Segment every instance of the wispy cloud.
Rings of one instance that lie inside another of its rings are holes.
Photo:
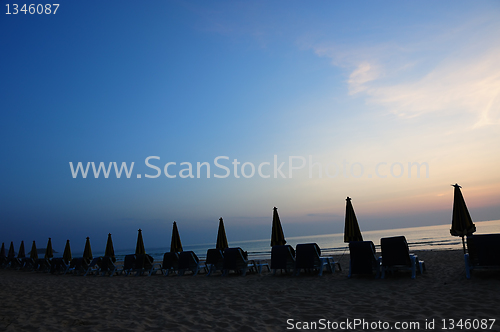
[[[407,119],[433,114],[445,115],[472,114],[476,120],[468,126],[473,129],[487,125],[500,125],[500,50],[497,35],[492,36],[491,30],[499,31],[497,24],[489,25],[478,24],[474,28],[469,21],[466,25],[469,30],[459,29],[460,35],[447,33],[437,37],[433,36],[430,40],[425,36],[420,40],[389,42],[365,46],[329,44],[324,42],[309,46],[318,56],[330,58],[333,65],[344,68],[348,76],[346,82],[350,95],[365,96],[367,104],[382,106],[388,112]],[[473,40],[479,35],[483,36],[481,40]],[[458,43],[450,48],[454,42]]]

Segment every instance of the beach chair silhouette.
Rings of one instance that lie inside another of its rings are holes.
[[[124,261],[123,266],[121,273],[125,274],[127,276],[136,270],[136,255],[134,254],[129,254],[124,257]]]
[[[111,277],[116,274],[117,275],[121,274],[122,272],[113,262],[111,257],[109,256],[103,256],[100,261],[99,264],[99,269],[96,273],[96,275],[100,275],[103,276],[108,275]]]
[[[66,274],[69,268],[69,264],[66,264],[66,263],[63,258],[52,258],[50,262],[50,272],[53,274],[57,273],[58,274]]]
[[[500,269],[500,234],[481,234],[479,235],[471,235],[467,237],[467,243],[468,253],[464,255],[465,263],[466,277],[470,279],[472,270],[481,269]]]
[[[350,257],[350,261],[348,277],[349,279],[354,274],[367,274],[372,275],[374,271],[376,274],[375,278],[379,278],[380,274],[380,261],[376,258],[375,244],[371,241],[354,241],[349,243]]]
[[[218,249],[208,249],[207,252],[205,264],[205,268],[207,269],[207,277],[218,270],[220,270],[223,274],[224,256],[222,250]]]
[[[147,254],[138,254],[137,256],[136,254],[135,265],[134,269],[136,272],[136,276],[142,275],[146,272],[149,277],[159,269],[155,269],[154,261],[153,257]]]
[[[79,274],[85,275],[86,272],[88,268],[88,261],[82,257],[78,258],[73,258],[70,263],[69,266],[68,272],[71,272],[75,275],[81,275]]]
[[[84,274],[83,275],[85,276],[89,274],[94,274],[96,277],[99,271],[99,265],[102,259],[102,257],[94,257],[93,259],[88,266]]]
[[[387,271],[407,270],[411,271],[411,278],[414,279],[416,275],[417,269],[421,274],[425,269],[424,261],[419,261],[418,256],[410,253],[406,239],[404,236],[397,236],[395,237],[381,238],[382,264],[382,278],[384,278]]]
[[[35,269],[35,263],[33,259],[29,257],[25,257],[20,259],[20,263],[21,263],[20,269],[30,271]]]
[[[160,269],[162,273],[166,276],[168,276],[170,272],[176,273],[174,272],[178,271],[179,264],[179,254],[176,252],[166,252],[164,255],[162,265]]]
[[[329,257],[321,257],[321,251],[319,247],[316,243],[309,243],[307,244],[297,244],[296,249],[296,253],[295,274],[297,277],[300,273],[301,269],[303,269],[306,271],[319,270],[318,276],[322,276],[325,266],[329,272],[333,273],[335,269],[334,267],[335,265],[333,258]]]
[[[10,266],[11,268],[18,269],[18,270],[22,267],[22,263],[21,259],[16,257],[11,257],[13,258],[6,258],[9,260]]]
[[[178,275],[183,276],[186,270],[190,270],[191,271],[193,276],[197,275],[199,271],[200,267],[199,259],[196,254],[192,251],[184,251],[179,254],[178,271]]]
[[[227,276],[231,270],[235,271],[237,273],[241,273],[242,277],[246,275],[247,271],[252,271],[253,270],[257,271],[257,267],[254,261],[246,259],[244,252],[240,247],[235,248],[226,248],[224,251],[223,276]]]
[[[288,245],[276,245],[272,247],[271,254],[271,268],[273,271],[273,275],[275,275],[278,269],[285,270],[285,273],[289,273],[289,271],[294,271],[295,267],[295,251],[292,246]]]
[[[51,264],[49,260],[45,258],[40,258],[35,261],[35,270],[41,272],[49,272],[51,269]]]

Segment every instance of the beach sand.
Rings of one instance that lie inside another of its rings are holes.
[[[269,273],[222,277],[217,275],[208,277],[204,275],[179,277],[175,276],[109,277],[78,276],[8,270],[0,270],[0,330],[11,331],[258,331],[283,331],[291,327],[286,321],[291,319],[301,327],[309,327],[306,322],[342,322],[363,319],[367,322],[420,322],[420,330],[425,330],[425,323],[435,319],[435,330],[442,329],[442,319],[498,319],[491,330],[500,332],[500,271],[475,272],[470,280],[465,279],[463,255],[461,251],[422,251],[417,254],[426,264],[427,271],[413,280],[405,272],[382,279],[364,277],[347,278],[349,254],[335,257],[342,264],[343,272],[326,273],[321,277],[302,273],[299,277],[281,275],[273,276]]]

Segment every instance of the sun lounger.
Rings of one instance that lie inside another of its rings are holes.
[[[85,275],[86,272],[88,268],[88,261],[82,257],[80,258],[73,258],[69,264],[69,268],[67,272],[76,275]]]
[[[241,274],[243,276],[247,275],[246,274],[248,270],[258,272],[258,267],[254,261],[246,259],[244,251],[239,247],[235,248],[226,248],[224,251],[223,276],[227,276],[231,270]]]
[[[122,273],[127,276],[136,270],[136,255],[134,254],[129,254],[124,257],[124,261],[123,266],[121,273]]]
[[[21,263],[20,269],[23,270],[27,271],[31,271],[35,269],[35,264],[34,260],[29,257],[25,257],[20,259]]]
[[[193,276],[197,275],[200,269],[200,264],[199,259],[196,254],[192,251],[184,251],[179,254],[178,273],[178,275],[183,276],[186,270],[190,270],[191,271]]]
[[[21,259],[16,257],[11,257],[13,258],[8,258],[9,262],[9,264],[10,268],[17,269],[19,270],[22,266],[22,264]]]
[[[179,263],[179,254],[176,252],[168,252],[164,254],[162,265],[160,269],[162,273],[166,276],[168,276],[170,272],[174,272],[178,271]]]
[[[273,275],[275,275],[278,269],[285,270],[285,273],[289,273],[289,271],[294,271],[295,267],[295,251],[292,246],[288,245],[276,245],[272,247],[271,254],[271,268],[273,271]]]
[[[84,274],[84,276],[91,274],[92,274],[95,276],[97,276],[99,271],[99,263],[101,262],[102,258],[103,257],[94,257],[93,259],[88,266]]]
[[[51,269],[51,264],[49,260],[45,258],[40,258],[35,261],[35,270],[41,272],[49,272]]]
[[[50,272],[53,274],[57,273],[58,274],[66,274],[69,268],[69,264],[66,264],[66,263],[63,258],[52,258],[50,262]]]
[[[377,258],[374,243],[371,241],[354,241],[349,243],[350,257],[350,262],[348,278],[350,278],[354,274],[359,274],[372,275],[374,271],[376,274],[375,278],[379,278],[380,274],[380,262]]]
[[[116,266],[113,262],[111,257],[109,256],[103,256],[99,263],[99,269],[97,273],[96,274],[103,276],[108,275],[111,277],[116,274],[117,275],[121,274],[123,270],[119,270],[118,266]]]
[[[306,244],[297,244],[296,249],[296,255],[295,274],[297,277],[300,273],[301,269],[308,271],[315,269],[319,270],[318,276],[322,276],[325,267],[329,272],[334,273],[335,269],[335,263],[332,257],[322,257],[320,247],[315,243],[310,243]]]
[[[8,261],[6,257],[0,257],[0,268],[6,268],[6,267],[8,263]]]
[[[205,267],[207,270],[207,277],[218,270],[222,271],[223,273],[224,256],[222,250],[218,249],[208,249],[205,263]]]
[[[410,253],[406,239],[404,236],[395,236],[397,237],[381,238],[382,264],[382,278],[384,278],[387,271],[392,272],[398,270],[407,270],[411,271],[411,278],[414,279],[416,275],[417,269],[421,274],[425,269],[424,261],[419,261],[418,256]]]
[[[134,270],[136,271],[136,276],[139,276],[144,274],[145,272],[149,276],[150,276],[158,270],[161,268],[156,268],[155,266],[153,257],[147,254],[137,254],[136,257],[135,266]]]
[[[467,237],[467,243],[468,253],[464,255],[465,261],[466,278],[470,279],[472,270],[485,269],[500,269],[500,234],[479,234],[477,235],[471,235]]]

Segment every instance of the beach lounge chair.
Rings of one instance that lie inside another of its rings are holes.
[[[49,272],[51,269],[51,263],[48,259],[44,258],[40,258],[35,261],[35,265],[34,270],[41,272]]]
[[[149,277],[150,276],[158,270],[155,266],[153,257],[147,254],[139,254],[137,255],[136,256],[135,266],[136,276],[144,275],[142,274],[146,273]]]
[[[288,245],[276,245],[272,247],[271,254],[271,268],[273,271],[273,275],[275,275],[278,269],[285,270],[285,273],[289,273],[289,271],[293,271],[295,268],[295,251],[292,246]]]
[[[238,273],[241,273],[242,277],[246,275],[247,271],[253,271],[257,272],[258,268],[255,262],[251,260],[246,259],[244,251],[239,247],[235,248],[226,248],[224,251],[223,276],[228,276],[230,269]]]
[[[350,261],[348,277],[349,279],[354,274],[365,274],[372,275],[374,271],[376,274],[375,278],[379,278],[380,274],[380,261],[376,258],[375,244],[371,241],[354,241],[349,243],[350,257]]]
[[[483,269],[500,269],[500,234],[481,234],[479,235],[471,235],[467,237],[467,243],[468,253],[464,255],[465,263],[466,277],[470,279],[472,270]]]
[[[200,264],[199,259],[196,254],[192,251],[184,251],[179,254],[178,273],[178,275],[183,276],[186,270],[190,270],[191,271],[193,276],[196,276],[200,269]]]
[[[416,275],[417,270],[422,274],[425,268],[424,261],[419,261],[418,256],[410,253],[406,239],[404,236],[395,236],[397,237],[381,238],[382,264],[382,278],[385,278],[386,271],[407,270],[411,271],[411,278],[414,279]]]
[[[84,275],[86,272],[88,268],[88,261],[82,257],[80,258],[73,258],[70,262],[69,267],[67,272],[76,275]]]
[[[205,267],[207,271],[207,276],[209,276],[213,273],[219,270],[223,273],[224,256],[222,250],[218,249],[208,249],[207,252],[205,264]]]
[[[20,258],[14,257],[10,258],[6,258],[9,260],[10,268],[17,269],[19,270],[22,266],[22,262]]]
[[[8,263],[7,258],[5,257],[0,257],[0,268],[6,268],[6,267]]]
[[[96,273],[101,275],[102,276],[108,275],[111,277],[115,275],[119,275],[123,272],[113,263],[113,259],[109,256],[103,256],[100,261],[99,264],[99,271]]]
[[[101,262],[102,258],[103,257],[94,257],[93,259],[88,266],[84,274],[84,276],[91,274],[93,274],[96,276],[98,275],[99,269],[99,263]]]
[[[162,273],[166,276],[168,276],[170,272],[174,272],[178,271],[179,263],[179,254],[176,252],[166,252],[164,255],[162,265],[160,269]]]
[[[329,272],[334,273],[335,269],[335,263],[332,257],[322,257],[320,247],[315,243],[310,243],[306,244],[297,244],[296,249],[296,255],[295,274],[297,277],[300,273],[301,269],[308,271],[315,269],[319,270],[318,276],[322,276],[325,267]]]
[[[123,266],[121,273],[122,273],[127,276],[132,272],[134,272],[136,269],[136,255],[134,254],[129,254],[124,257],[124,261]]]
[[[21,264],[20,269],[23,270],[27,271],[31,271],[35,269],[35,264],[34,260],[29,257],[25,257],[20,259]]]
[[[53,274],[57,273],[58,274],[65,274],[68,272],[69,268],[69,264],[66,264],[66,263],[63,258],[52,258],[50,262],[50,272]]]

